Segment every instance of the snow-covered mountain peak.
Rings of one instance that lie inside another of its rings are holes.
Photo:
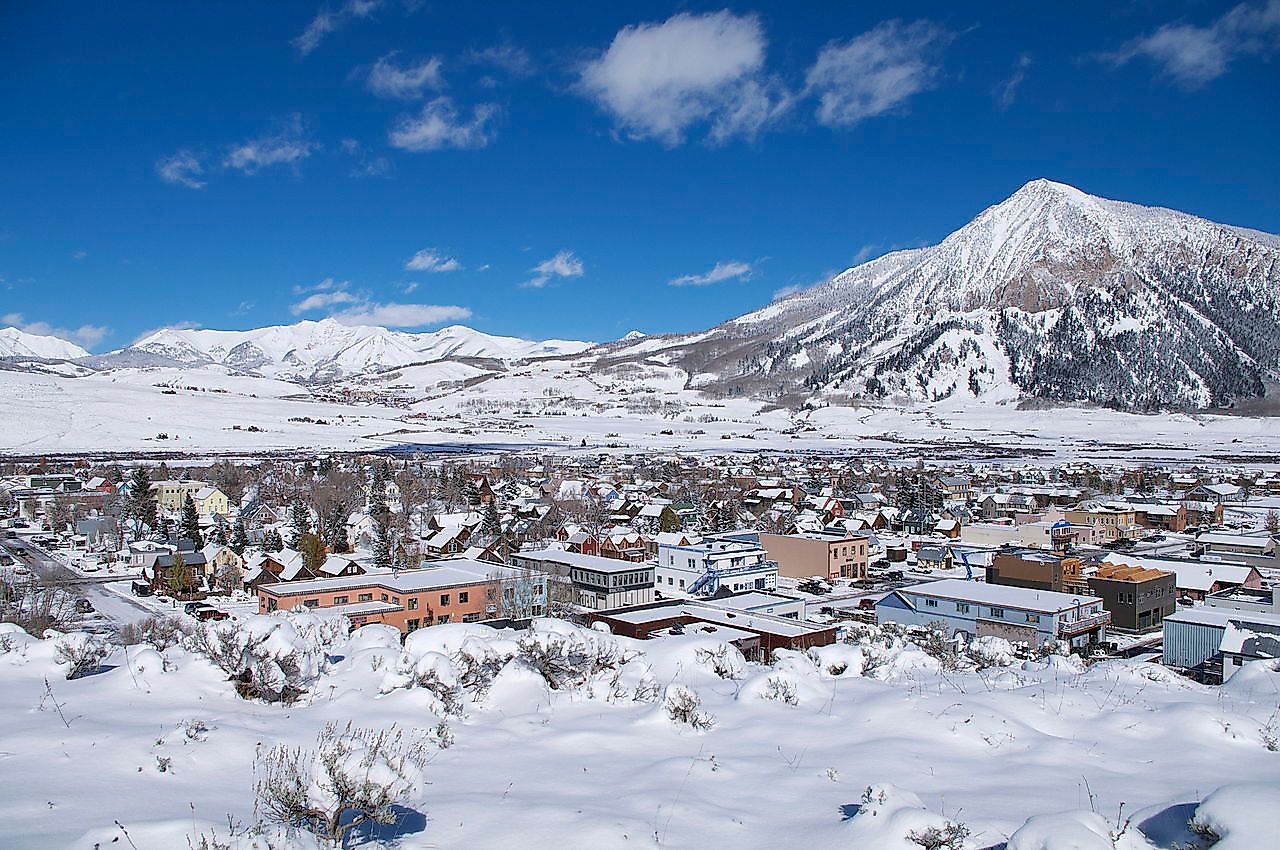
[[[0,357],[30,357],[48,359],[73,359],[90,356],[88,352],[80,346],[55,336],[30,333],[14,327],[0,328]]]

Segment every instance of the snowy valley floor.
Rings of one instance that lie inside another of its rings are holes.
[[[55,657],[56,640],[33,641],[12,633],[0,643],[0,842],[13,850],[125,847],[171,850],[231,820],[254,820],[254,755],[280,742],[309,748],[325,723],[432,730],[446,718],[453,746],[433,746],[425,781],[401,823],[382,836],[402,848],[876,848],[920,850],[905,834],[950,820],[968,826],[967,848],[1001,847],[1020,829],[1009,850],[1142,850],[1205,846],[1184,829],[1201,799],[1227,785],[1200,813],[1221,837],[1220,850],[1260,850],[1274,839],[1274,813],[1280,804],[1280,751],[1275,753],[1280,670],[1256,663],[1220,689],[1195,684],[1152,664],[1110,661],[1085,670],[1071,658],[1016,662],[996,644],[985,647],[986,668],[947,671],[909,642],[839,644],[810,654],[786,653],[771,667],[754,665],[709,638],[640,643],[541,620],[532,636],[458,624],[417,631],[403,649],[387,627],[369,626],[347,639],[314,627],[311,614],[249,618],[245,651],[260,660],[301,655],[308,694],[292,706],[245,701],[206,658],[181,648],[115,650],[103,672],[69,681]],[[559,642],[615,659],[612,667],[562,690],[550,690],[528,653]],[[672,720],[665,706],[683,686],[697,692],[715,727],[701,732]],[[487,689],[464,688],[460,716],[446,716],[436,688],[483,666],[497,674]]]
[[[1255,467],[1280,465],[1280,417],[1172,414],[1139,415],[1084,408],[1021,410],[1014,404],[949,402],[902,407],[832,407],[794,412],[747,400],[711,400],[673,380],[650,376],[623,383],[606,383],[557,363],[543,363],[472,387],[445,391],[430,383],[412,387],[400,401],[386,389],[357,405],[285,382],[206,369],[125,370],[75,377],[0,370],[0,455],[26,457],[65,454],[141,453],[148,455],[194,455],[329,451],[511,449],[534,447],[558,451],[805,452],[858,453],[868,457],[971,461],[1014,459],[1053,464],[1066,458],[1121,463],[1158,462],[1241,464]]]

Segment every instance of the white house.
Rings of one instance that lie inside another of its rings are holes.
[[[756,542],[717,539],[682,545],[659,545],[656,574],[659,591],[709,596],[724,588],[734,592],[749,590],[774,590],[777,586],[778,567],[776,562],[767,560],[767,551]]]

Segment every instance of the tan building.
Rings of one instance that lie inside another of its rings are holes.
[[[1134,508],[1110,504],[1092,503],[1081,503],[1075,507],[1064,511],[1064,517],[1070,524],[1096,527],[1100,531],[1104,540],[1109,541],[1120,539],[1133,539],[1142,530],[1137,521],[1137,513]]]
[[[836,537],[812,533],[787,535],[763,533],[759,536],[761,546],[766,550],[768,559],[778,562],[778,575],[796,578],[823,577],[829,580],[838,578],[865,580],[869,561],[869,542],[865,536],[851,536]]]
[[[221,491],[205,482],[193,480],[162,480],[151,483],[150,488],[160,509],[167,512],[176,512],[182,509],[186,498],[190,496],[196,503],[198,514],[226,514],[229,509],[228,499]]]

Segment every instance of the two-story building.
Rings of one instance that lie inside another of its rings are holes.
[[[876,603],[877,621],[919,626],[940,622],[953,634],[960,633],[973,637],[991,635],[1034,646],[1060,639],[1078,647],[1104,641],[1111,618],[1098,597],[975,582],[958,579],[947,579],[894,590]]]
[[[654,600],[655,569],[653,564],[634,562],[556,549],[512,552],[511,557],[512,564],[567,579],[571,585],[575,602],[586,608],[597,610],[650,603]]]
[[[830,535],[819,533],[776,534],[761,533],[758,539],[768,558],[776,563],[778,575],[801,579],[818,576],[828,580],[842,579],[866,580],[869,561],[869,535]]]
[[[395,572],[312,579],[256,586],[260,613],[290,609],[301,604],[304,608],[329,610],[346,615],[354,627],[375,623],[386,623],[406,634],[419,628],[451,622],[474,622],[501,617],[519,618],[543,616],[547,603],[547,575],[536,571],[521,570],[463,558],[431,562],[422,568],[399,570]]]
[[[735,593],[747,590],[773,590],[777,588],[778,565],[767,557],[768,553],[762,545],[744,540],[721,538],[704,540],[695,544],[659,546],[656,570],[658,590],[697,596],[711,596],[723,587]]]

